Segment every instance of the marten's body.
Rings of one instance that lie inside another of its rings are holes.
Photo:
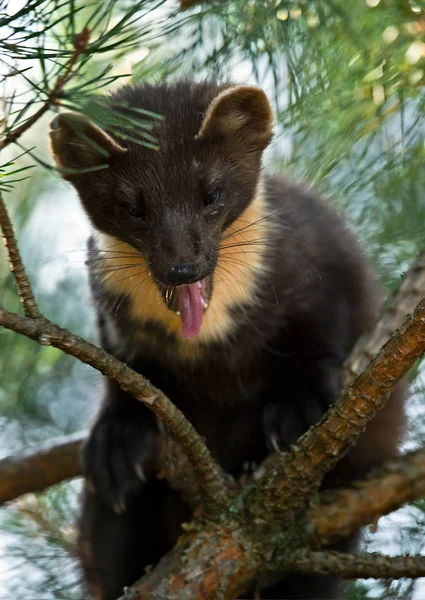
[[[89,254],[91,280],[98,313],[102,346],[151,380],[186,414],[226,472],[238,476],[247,462],[262,462],[271,446],[286,449],[336,401],[341,385],[341,368],[354,343],[376,313],[378,296],[374,280],[353,238],[335,212],[316,195],[281,178],[261,176],[261,154],[271,138],[271,114],[265,95],[256,88],[184,83],[122,89],[115,98],[136,107],[156,111],[165,118],[154,130],[160,149],[156,151],[110,137],[91,125],[80,139],[66,122],[58,122],[52,136],[54,153],[60,165],[71,168],[102,161],[87,144],[87,136],[109,151],[109,169],[96,173],[67,176],[76,187],[95,228]],[[82,521],[82,547],[87,575],[101,600],[112,600],[142,574],[141,566],[155,563],[171,547],[190,513],[177,494],[154,476],[155,440],[158,430],[154,417],[145,407],[108,381],[103,406],[84,453],[85,470],[93,486],[86,490]],[[342,472],[349,478],[394,454],[403,420],[402,396],[395,394],[344,461]],[[304,580],[286,580],[263,596],[281,598],[330,598],[333,593],[327,585]]]

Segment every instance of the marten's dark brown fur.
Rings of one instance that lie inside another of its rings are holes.
[[[85,169],[109,162],[108,170],[64,174],[77,190],[94,228],[88,261],[98,317],[102,346],[151,380],[186,414],[226,472],[238,476],[246,462],[262,462],[271,446],[286,449],[311,425],[316,423],[337,397],[341,386],[341,368],[356,340],[376,313],[378,298],[376,285],[359,248],[337,213],[313,192],[279,177],[262,175],[261,154],[271,139],[272,115],[266,96],[259,88],[183,81],[171,84],[124,87],[105,102],[131,106],[157,112],[165,118],[153,128],[160,149],[150,149],[116,135],[111,136],[75,115],[58,117],[54,122],[51,136],[53,152],[59,165],[68,169]],[[87,577],[97,598],[113,600],[142,574],[143,565],[154,564],[174,544],[182,522],[191,516],[177,494],[155,476],[155,439],[159,429],[151,412],[108,380],[103,405],[84,452],[84,469],[92,485],[85,488],[82,521],[81,545]],[[352,477],[395,453],[403,420],[402,396],[396,393],[343,462],[343,474]],[[288,579],[263,594],[267,598],[330,598],[336,591],[327,580]],[[177,314],[186,290],[194,294],[185,315]],[[202,281],[202,299],[196,290],[195,281]],[[209,306],[200,314],[199,301]],[[336,471],[329,481],[336,484]]]

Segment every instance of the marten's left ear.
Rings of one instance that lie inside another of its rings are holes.
[[[273,114],[267,97],[262,89],[252,86],[235,86],[220,93],[211,103],[207,110],[197,138],[218,137],[224,139],[231,139],[236,136],[249,146],[253,146],[260,150],[264,149],[268,144],[272,136]]]

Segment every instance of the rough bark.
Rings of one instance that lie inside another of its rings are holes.
[[[382,405],[393,387],[425,350],[425,301],[422,301],[368,367],[344,393],[334,408],[329,411],[319,424],[302,437],[294,451],[288,455],[275,457],[277,466],[249,490],[235,499],[230,512],[223,510],[221,516],[228,521],[225,529],[204,527],[196,534],[190,531],[141,583],[142,589],[153,587],[152,597],[158,597],[156,582],[160,582],[160,595],[172,599],[178,581],[184,582],[184,594],[179,592],[179,598],[199,598],[200,589],[204,590],[202,598],[234,597],[252,584],[264,558],[274,552],[274,562],[268,561],[270,569],[281,572],[294,550],[309,543],[311,534],[299,515],[324,475],[362,431],[365,425]],[[34,319],[20,317],[0,308],[0,324],[43,343],[49,343],[96,367],[143,401],[158,408],[156,415],[169,418],[167,399],[142,377],[98,348],[63,330],[41,317]],[[177,429],[180,436],[187,444],[186,429]],[[284,539],[275,533],[285,530]],[[223,567],[232,562],[231,571]],[[235,584],[234,573],[240,574]],[[144,592],[140,597],[149,598]],[[173,411],[173,422],[177,420]]]
[[[372,471],[368,477],[354,483],[351,487],[327,492],[321,494],[318,502],[313,504],[307,511],[307,520],[312,528],[312,538],[313,544],[329,545],[347,537],[364,525],[377,522],[380,517],[390,513],[407,503],[424,496],[425,492],[425,449],[421,449],[385,463],[381,468]]]
[[[300,550],[295,552],[288,566],[289,573],[293,569],[296,573],[304,574],[327,575],[339,575],[346,579],[353,578],[386,578],[397,579],[406,577],[415,578],[425,576],[425,556],[397,556],[391,557],[376,553],[371,553],[359,555],[352,555],[335,552],[314,552],[306,550]]]
[[[358,574],[348,568],[349,561],[340,560],[340,568],[329,552],[320,553],[320,560],[312,560],[310,571],[306,557],[311,551],[308,547],[325,547],[347,537],[357,531],[359,527],[376,522],[379,517],[423,495],[425,491],[425,450],[423,449],[389,462],[382,468],[371,473],[369,477],[356,483],[350,488],[322,493],[311,507],[293,523],[285,528],[279,527],[283,534],[261,535],[255,527],[255,516],[243,522],[237,517],[245,512],[236,499],[234,507],[235,520],[208,531],[201,521],[196,522],[171,552],[162,559],[152,572],[145,576],[131,589],[134,599],[155,599],[159,597],[209,600],[217,597],[232,598],[246,590],[253,585],[259,572],[269,568],[271,574],[278,571],[282,576],[290,572],[298,572],[298,563],[293,561],[297,557],[304,557],[299,567],[302,573],[316,573],[327,564],[338,574],[343,567],[349,577],[383,577],[383,569],[390,566],[388,560],[376,560],[376,569],[365,570],[365,563],[361,559],[357,564]],[[418,557],[409,557],[408,563],[393,562],[395,577],[422,576],[424,564]],[[221,561],[224,556],[231,562],[234,570],[241,574],[238,586],[228,574]],[[180,591],[184,578],[184,592]]]

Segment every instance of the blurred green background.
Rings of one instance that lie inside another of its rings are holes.
[[[400,0],[326,0],[320,1],[236,0],[205,2],[180,13],[177,1],[141,1],[131,4],[123,0],[0,2],[1,96],[4,114],[19,123],[40,105],[72,48],[74,36],[90,20],[92,46],[65,92],[64,107],[82,110],[92,105],[95,89],[115,87],[123,81],[150,81],[187,75],[200,78],[214,74],[219,78],[258,84],[266,89],[277,113],[276,136],[266,158],[266,168],[312,184],[343,210],[361,240],[387,293],[393,289],[425,243],[425,9],[423,3]],[[47,317],[81,336],[95,341],[94,319],[84,262],[89,226],[73,190],[49,167],[48,128],[51,112],[28,131],[19,143],[3,150],[0,157],[0,183],[18,235],[20,246],[40,307]],[[0,328],[0,457],[45,440],[86,428],[95,411],[101,386],[97,372],[52,348],[41,346]],[[74,553],[75,521],[80,481],[61,484],[40,495],[29,495],[0,510],[0,598],[28,600],[83,598]],[[424,504],[420,501],[380,520],[376,533],[365,532],[366,547],[391,554],[423,552]],[[350,587],[348,598],[425,598],[424,582],[403,580],[396,582],[360,582]],[[424,369],[420,364],[410,378],[409,431],[404,448],[413,449],[424,442]],[[0,303],[11,310],[21,311],[3,249],[0,249]],[[26,179],[13,183],[12,170],[31,165],[36,167],[21,173]],[[11,67],[25,72],[11,76]],[[24,8],[22,20],[14,17]],[[7,163],[24,153],[12,166]]]

